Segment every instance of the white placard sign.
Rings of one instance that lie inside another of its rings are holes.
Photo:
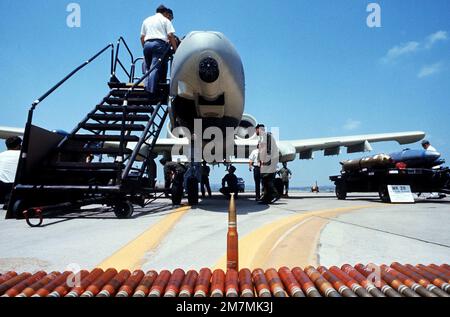
[[[413,203],[415,202],[414,197],[411,191],[411,187],[408,185],[388,185],[388,189],[391,202],[394,203]]]

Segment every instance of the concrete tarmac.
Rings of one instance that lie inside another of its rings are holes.
[[[403,263],[450,263],[450,198],[439,200],[416,199],[416,204],[398,205],[381,203],[376,195],[353,194],[345,201],[338,201],[333,194],[321,194],[295,193],[288,199],[283,199],[270,206],[256,204],[251,195],[243,195],[237,200],[240,262],[241,267],[258,268],[333,265],[364,263],[390,263],[396,261]],[[4,220],[5,212],[0,212],[0,272],[13,271],[61,271],[77,266],[87,269],[113,267],[117,269],[172,270],[178,268],[199,270],[204,267],[225,268],[228,201],[216,194],[212,199],[203,200],[199,206],[193,208],[186,206],[173,208],[168,200],[162,199],[143,209],[138,207],[133,218],[128,220],[117,220],[111,211],[95,206],[80,213],[59,215],[55,218],[45,219],[43,228],[30,228],[24,221]]]

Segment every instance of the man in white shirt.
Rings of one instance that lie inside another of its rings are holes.
[[[423,140],[422,143],[422,147],[427,151],[437,152],[437,150],[432,146],[428,140]]]
[[[145,85],[147,91],[156,97],[158,83],[164,75],[161,71],[162,61],[169,50],[171,45],[175,52],[177,48],[177,43],[174,34],[175,34],[175,30],[169,18],[173,17],[172,11],[162,5],[157,8],[156,14],[144,20],[141,30],[141,42],[144,49],[145,62],[146,66],[146,71],[148,71],[152,68],[155,68],[150,75],[146,78]]]
[[[7,151],[0,153],[0,203],[6,203],[7,197],[9,196],[12,189],[15,178],[20,155],[22,139],[18,137],[11,137],[6,140]]]
[[[251,152],[250,156],[249,157],[249,168],[250,172],[253,171],[255,186],[256,201],[260,201],[261,191],[261,168],[259,154],[259,145],[258,148]]]
[[[256,127],[257,136],[259,137],[259,143],[258,143],[261,168],[261,176],[263,187],[263,195],[260,203],[266,204],[270,204],[275,202],[281,197],[274,185],[276,170],[277,166],[279,162],[279,151],[277,146],[276,141],[272,134],[265,131],[265,126],[259,123]]]

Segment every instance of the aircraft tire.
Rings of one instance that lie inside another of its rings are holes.
[[[25,200],[21,199],[18,199],[13,203],[12,208],[12,217],[16,219],[23,219],[24,216],[23,213],[28,207],[28,206]]]
[[[379,196],[383,203],[391,203],[391,202],[387,186],[388,185],[382,184],[379,187]]]
[[[114,213],[118,219],[127,219],[131,218],[134,212],[134,207],[132,203],[128,201],[121,201],[123,202],[118,202],[114,207]]]
[[[173,184],[171,191],[171,197],[173,206],[174,205],[180,205],[183,197],[183,188],[181,184]]]
[[[339,200],[346,200],[347,196],[347,192],[346,187],[344,183],[340,183],[336,184],[336,191],[335,189],[336,196],[338,199]]]
[[[188,180],[187,184],[187,188],[188,200],[189,205],[194,206],[194,205],[198,205],[199,199],[199,183],[197,179],[193,177],[192,177]]]

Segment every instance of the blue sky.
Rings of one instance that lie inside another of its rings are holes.
[[[246,111],[268,126],[280,127],[281,139],[295,139],[416,130],[424,130],[435,147],[449,160],[450,76],[450,2],[446,0],[376,1],[382,8],[382,28],[368,28],[366,7],[371,1],[355,0],[283,1],[230,0],[224,1],[186,0],[168,0],[163,2],[175,11],[174,25],[180,37],[193,30],[213,30],[223,32],[235,45],[243,60],[246,74]],[[162,1],[136,0],[77,0],[81,7],[81,28],[69,28],[66,24],[66,6],[73,1],[57,0],[39,0],[33,1],[1,0],[0,5],[0,82],[2,89],[2,102],[0,108],[0,125],[24,126],[29,104],[75,67],[108,43],[123,35],[137,56],[141,54],[139,35],[141,23]],[[35,122],[45,128],[70,130],[107,93],[108,57],[105,56],[78,75],[38,108]],[[325,158],[318,152],[314,161],[295,161],[290,165],[294,173],[293,186],[311,185],[317,179],[322,186],[330,184],[328,176],[339,173],[339,160],[361,156],[343,154],[338,157]],[[374,144],[374,153],[395,151],[404,148],[394,143]],[[251,183],[251,175],[242,168],[237,172]],[[222,175],[222,168],[212,178],[216,183]]]

